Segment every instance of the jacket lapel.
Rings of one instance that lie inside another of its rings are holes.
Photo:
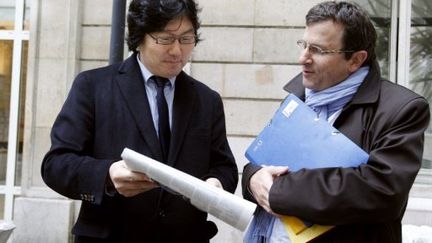
[[[142,136],[148,145],[154,158],[158,160],[162,160],[162,155],[157,136],[153,123],[153,121],[145,89],[143,78],[136,59],[136,55],[133,55],[123,62],[119,69],[119,73],[116,77],[116,81],[122,94]]]
[[[302,100],[306,99],[305,98],[305,89],[302,83],[302,73],[300,73],[297,75],[286,84],[284,85],[283,89],[289,93],[291,93],[295,95]]]
[[[183,71],[176,77],[175,88],[175,92],[173,106],[172,127],[170,149],[167,164],[173,166],[175,162],[182,144],[184,140],[185,135],[192,113],[194,104],[196,101],[196,95],[193,83],[191,79]]]

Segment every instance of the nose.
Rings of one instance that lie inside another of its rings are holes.
[[[179,41],[180,40],[176,40],[173,44],[172,43],[169,50],[169,54],[174,55],[176,56],[181,54],[181,45]]]
[[[312,58],[311,58],[312,56],[308,50],[308,48],[304,48],[306,49],[302,49],[299,57],[299,63],[302,65],[308,64],[312,63]]]

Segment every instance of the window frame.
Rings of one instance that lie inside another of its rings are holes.
[[[8,126],[8,141],[6,163],[6,177],[5,184],[0,186],[0,195],[4,195],[4,220],[12,220],[13,214],[13,202],[15,196],[21,195],[21,186],[15,186],[17,154],[18,149],[19,109],[20,96],[21,76],[23,41],[29,41],[29,31],[24,29],[25,0],[17,0],[14,2],[15,6],[14,30],[0,30],[0,40],[13,40],[12,61],[11,90],[10,97],[9,123]]]
[[[412,88],[410,85],[410,70],[411,54],[410,50],[411,44],[411,31],[412,27],[411,23],[412,11],[412,0],[401,0],[397,1],[393,0],[393,4],[397,10],[392,13],[392,23],[396,24],[395,28],[392,27],[392,33],[394,29],[396,38],[393,39],[393,32],[392,35],[392,42],[398,40],[398,48],[397,56],[395,55],[391,61],[395,63],[397,57],[397,69],[394,70],[397,83],[410,89]],[[419,198],[425,198],[432,199],[432,169],[421,168],[411,191],[411,196]],[[432,150],[432,134],[428,133],[425,133],[424,152],[423,157],[432,160],[432,153],[428,151]],[[397,29],[397,18],[399,16],[399,26]],[[396,49],[391,51],[396,53]]]

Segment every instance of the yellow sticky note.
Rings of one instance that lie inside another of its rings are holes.
[[[302,220],[298,219],[297,217],[289,216],[285,216],[281,218],[281,220],[285,225],[289,225],[294,234],[298,235],[299,234],[304,231],[307,227]]]
[[[303,222],[303,221],[295,217],[289,216],[284,216],[280,218],[283,223],[290,239],[292,243],[303,243],[308,242],[313,239],[326,232],[333,228],[335,226],[329,226],[317,225],[315,224],[308,228]]]

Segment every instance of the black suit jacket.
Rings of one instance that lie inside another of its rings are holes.
[[[74,235],[88,237],[103,238],[118,242],[164,242],[207,242],[209,237],[206,213],[198,210],[180,196],[175,196],[159,189],[154,189],[131,198],[126,198],[120,195],[108,196],[105,191],[109,167],[114,162],[120,160],[121,151],[126,147],[161,161],[162,157],[147,98],[143,79],[135,54],[122,63],[84,72],[77,76],[66,100],[53,126],[51,134],[52,146],[44,158],[42,166],[42,176],[46,184],[59,193],[70,198],[83,200],[78,218],[73,230]],[[226,138],[225,120],[222,101],[217,93],[186,74],[182,71],[176,78],[173,110],[171,144],[167,163],[172,166],[196,177],[204,179],[214,177],[220,180],[225,190],[234,192],[238,178],[237,168]]]
[[[314,242],[397,243],[402,242],[401,229],[401,222],[407,203],[409,192],[422,162],[424,132],[429,123],[430,115],[428,101],[410,90],[381,78],[378,65],[375,63],[351,101],[344,108],[334,124],[336,128],[369,153],[369,161],[357,168],[339,168],[305,169],[276,178],[270,190],[269,200],[272,210],[279,214],[296,216],[311,222],[326,225],[337,225],[332,230],[313,241]],[[301,73],[285,86],[286,90],[303,99],[305,94]],[[260,167],[249,163],[244,170],[242,181],[243,193],[246,198],[253,200],[247,188],[250,178]]]

